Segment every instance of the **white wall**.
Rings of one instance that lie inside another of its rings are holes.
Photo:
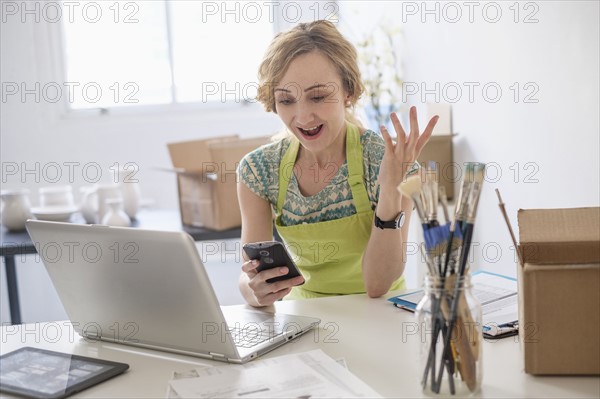
[[[479,206],[475,240],[481,246],[475,250],[475,266],[515,275],[514,256],[507,230],[502,219],[494,189],[501,191],[514,227],[518,231],[516,217],[518,208],[545,208],[600,206],[599,155],[600,151],[599,98],[599,3],[587,1],[576,2],[546,1],[533,3],[537,8],[521,8],[520,22],[533,11],[538,23],[513,23],[514,12],[509,8],[513,2],[500,2],[503,15],[498,23],[487,22],[480,14],[474,13],[475,22],[445,23],[442,18],[439,23],[420,23],[411,18],[406,26],[406,81],[424,82],[432,89],[434,82],[441,82],[441,86],[450,82],[479,82],[482,86],[490,82],[496,83],[504,91],[497,104],[486,101],[481,91],[476,89],[473,103],[469,102],[466,91],[454,107],[454,130],[460,134],[455,141],[455,160],[461,164],[467,161],[478,161],[492,163]],[[524,103],[524,95],[533,91],[523,89],[525,82],[532,82],[540,90],[532,97],[537,103]],[[520,99],[516,101],[510,88],[516,82],[520,82]]]
[[[416,105],[420,112],[421,127],[425,126],[426,102],[453,102],[453,126],[458,135],[454,140],[455,162],[479,161],[488,163],[488,172],[479,207],[473,250],[475,256],[473,266],[515,275],[514,254],[508,232],[502,219],[494,189],[498,188],[502,194],[515,231],[518,235],[516,215],[518,208],[543,208],[599,206],[600,202],[599,48],[599,3],[591,1],[540,1],[519,3],[518,23],[515,23],[515,2],[472,2],[472,18],[465,2],[361,2],[362,11],[349,30],[367,32],[382,17],[387,16],[402,24],[403,36],[402,51],[405,86],[418,93],[406,96],[407,104]],[[496,103],[494,87],[503,90]],[[525,96],[529,94],[536,103],[525,102]],[[472,100],[469,96],[469,85],[474,87]],[[491,87],[486,94],[481,89],[487,84]],[[372,18],[364,18],[367,12],[375,13]],[[462,87],[461,93],[451,88]],[[519,93],[518,101],[514,99],[515,92]],[[502,13],[496,18],[495,9]],[[513,84],[519,82],[519,91]]]
[[[497,2],[502,11],[500,21],[492,24],[483,18],[482,9],[486,3],[477,3],[471,24],[463,2],[454,3],[462,7],[463,17],[456,23],[447,22],[455,14],[443,13],[444,2],[429,2],[430,10],[438,3],[441,18],[437,23],[432,14],[422,15],[422,2],[382,2],[378,7],[402,25],[405,38],[403,52],[405,81],[432,88],[455,82],[466,90],[454,105],[455,155],[456,162],[480,161],[499,166],[491,170],[481,200],[476,228],[476,266],[515,275],[507,232],[499,212],[493,188],[501,190],[515,229],[517,208],[598,206],[600,201],[599,154],[599,3],[594,1],[531,1],[537,8],[520,8],[519,23],[513,22],[512,2]],[[175,181],[173,176],[152,170],[152,166],[169,166],[166,142],[235,132],[247,136],[273,133],[280,127],[278,120],[254,106],[239,112],[170,111],[146,115],[65,119],[51,103],[11,100],[2,103],[1,138],[1,159],[3,164],[25,162],[30,169],[36,163],[59,162],[97,162],[106,169],[116,162],[135,162],[141,166],[140,180],[144,196],[152,197],[160,207],[176,207]],[[47,82],[52,68],[47,55],[50,48],[45,29],[39,24],[10,22],[1,24],[2,82]],[[499,102],[492,103],[484,98],[480,88],[488,82],[503,89]],[[540,89],[533,97],[538,103],[525,103],[523,97],[532,91],[522,88],[528,81]],[[431,93],[422,101],[419,94],[406,98],[424,112],[424,102],[436,101]],[[26,175],[23,184],[35,191],[45,181],[35,182],[32,175]],[[468,98],[465,82],[478,82],[472,103]],[[22,185],[20,177],[9,176],[2,188]],[[521,85],[519,102],[515,102],[510,88],[516,81]],[[363,13],[357,22],[365,26],[378,20]],[[521,21],[532,11],[540,22],[527,24]],[[18,266],[20,279],[27,279],[28,268]],[[441,102],[455,93],[439,91]],[[30,294],[44,299],[47,291],[41,290]],[[364,2],[366,9],[378,10],[377,4]],[[6,315],[6,298],[2,295],[2,314]],[[524,181],[531,171],[537,182]],[[78,174],[74,186],[86,184]],[[510,168],[519,163],[519,176]],[[489,182],[496,179],[494,170],[502,172],[497,182]],[[495,254],[497,247],[503,252],[501,256]],[[489,8],[488,19],[495,17]],[[484,255],[481,248],[485,246],[489,251]],[[417,6],[417,14],[408,13]]]

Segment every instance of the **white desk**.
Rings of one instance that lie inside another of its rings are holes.
[[[415,327],[412,314],[394,307],[383,298],[371,299],[363,295],[357,295],[300,301],[285,301],[277,303],[277,311],[320,317],[322,321],[320,329],[309,333],[269,353],[268,357],[276,356],[319,348],[335,359],[344,357],[350,370],[382,395],[388,397],[421,397],[417,356],[420,336],[406,333]],[[125,374],[82,392],[81,397],[165,397],[167,383],[173,370],[185,371],[199,364],[223,364],[202,359],[102,342],[88,342],[75,333],[67,322],[44,323],[2,327],[0,352],[4,354],[23,346],[30,346],[129,363],[131,369]],[[570,397],[600,397],[600,377],[534,377],[523,373],[523,363],[517,336],[497,341],[486,341],[483,346],[483,363],[484,371],[481,397]]]

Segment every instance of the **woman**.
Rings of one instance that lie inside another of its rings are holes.
[[[378,297],[393,289],[402,289],[409,220],[413,205],[411,199],[402,196],[396,188],[411,170],[421,150],[428,140],[437,121],[437,116],[430,120],[423,134],[419,134],[415,107],[410,110],[410,134],[405,133],[395,112],[390,116],[399,141],[395,145],[385,127],[381,126],[382,137],[372,131],[364,129],[352,115],[351,111],[364,90],[360,77],[355,48],[327,21],[316,21],[299,25],[274,37],[259,68],[259,85],[258,98],[267,110],[277,114],[291,133],[287,137],[253,151],[242,160],[239,170],[238,195],[242,216],[242,243],[272,240],[272,209],[276,215],[275,227],[291,252],[304,276],[271,283],[265,281],[288,273],[285,267],[256,272],[257,261],[244,261],[240,278],[240,292],[251,306],[267,306],[284,297],[293,299],[366,292],[370,297]]]

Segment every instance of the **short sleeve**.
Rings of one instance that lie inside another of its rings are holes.
[[[363,148],[364,167],[365,175],[365,182],[372,209],[375,209],[378,202],[379,191],[378,182],[378,175],[385,148],[385,144],[382,137],[370,130],[367,130],[361,137],[361,141]]]
[[[244,183],[251,191],[263,199],[268,200],[268,195],[265,182],[262,181],[258,176],[255,164],[258,158],[260,157],[255,150],[245,156],[241,161],[238,168],[238,174],[240,181]]]

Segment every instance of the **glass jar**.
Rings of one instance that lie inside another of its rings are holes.
[[[438,276],[427,275],[425,279],[425,295],[418,305],[415,313],[421,333],[420,348],[419,377],[424,393],[431,395],[444,395],[469,396],[477,394],[480,390],[482,378],[482,321],[481,304],[472,294],[469,274],[459,279],[455,273],[443,279]]]

